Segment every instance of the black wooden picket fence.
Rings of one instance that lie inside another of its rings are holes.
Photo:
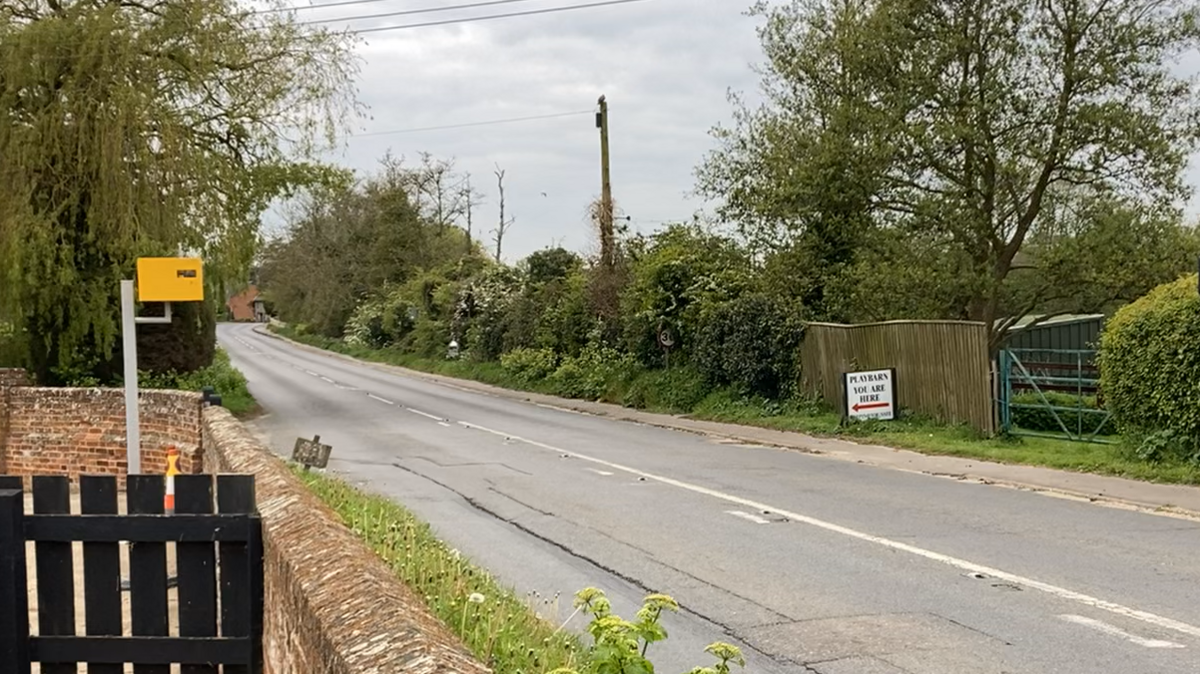
[[[176,475],[176,515],[164,515],[164,476],[134,475],[127,478],[127,515],[118,515],[118,490],[115,476],[84,476],[80,478],[80,514],[70,514],[70,486],[66,476],[33,477],[33,514],[25,514],[20,478],[0,475],[0,674],[29,674],[32,663],[40,663],[43,674],[76,673],[78,663],[88,663],[88,674],[119,674],[131,663],[136,674],[169,674],[171,664],[180,664],[182,674],[260,674],[262,670],[263,558],[261,522],[255,508],[254,476],[222,475],[215,477],[208,475]],[[25,541],[35,541],[38,636],[30,635]],[[85,635],[76,635],[74,542],[82,542]],[[175,545],[178,636],[169,635],[167,543]],[[120,542],[129,542],[128,557],[131,635],[123,635],[122,583],[120,560]]]

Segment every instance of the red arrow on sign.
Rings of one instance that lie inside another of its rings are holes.
[[[855,411],[878,408],[884,408],[890,406],[890,403],[884,402],[880,402],[878,403],[873,403],[865,404],[857,403],[851,408]]]

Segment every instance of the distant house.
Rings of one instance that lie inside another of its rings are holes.
[[[262,297],[260,292],[255,285],[250,285],[245,289],[229,298],[226,304],[229,316],[232,320],[242,322],[265,322],[267,318]]]

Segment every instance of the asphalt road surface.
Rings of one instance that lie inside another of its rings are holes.
[[[587,585],[607,590],[618,612],[629,616],[648,590],[673,595],[685,610],[664,620],[671,638],[653,651],[660,673],[681,672],[709,661],[701,648],[713,640],[733,641],[748,653],[749,671],[841,674],[1065,673],[1194,674],[1200,671],[1200,522],[1174,517],[1104,507],[1029,492],[951,480],[594,417],[465,390],[300,349],[242,325],[221,325],[218,336],[268,414],[254,423],[277,452],[287,455],[296,437],[317,434],[334,447],[330,469],[355,483],[397,500],[434,525],[443,538],[563,620],[570,615],[570,594]]]

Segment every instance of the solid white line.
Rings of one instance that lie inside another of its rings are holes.
[[[410,407],[406,407],[405,409],[410,412],[430,419],[439,422],[443,421],[443,418],[438,416],[421,411]]]
[[[1009,583],[1044,592],[1050,595],[1191,636],[1200,638],[1200,627],[1047,583],[897,541],[859,531],[854,529],[720,491],[655,474],[488,428],[460,421],[462,426],[516,441],[672,486],[758,511],[769,510],[791,520],[898,551],[904,552],[970,572],[984,574]]]
[[[1108,635],[1118,637],[1147,648],[1186,648],[1183,644],[1162,640],[1144,638],[1124,631],[1117,627],[1096,619],[1088,618],[1083,616],[1066,614],[1058,616],[1062,620],[1091,628]]]
[[[770,521],[759,516],[740,511],[732,510],[725,513],[748,520],[757,524],[769,524]]]
[[[384,398],[375,395],[371,393],[367,393],[368,397],[383,403],[390,405],[394,405],[394,402]]]

